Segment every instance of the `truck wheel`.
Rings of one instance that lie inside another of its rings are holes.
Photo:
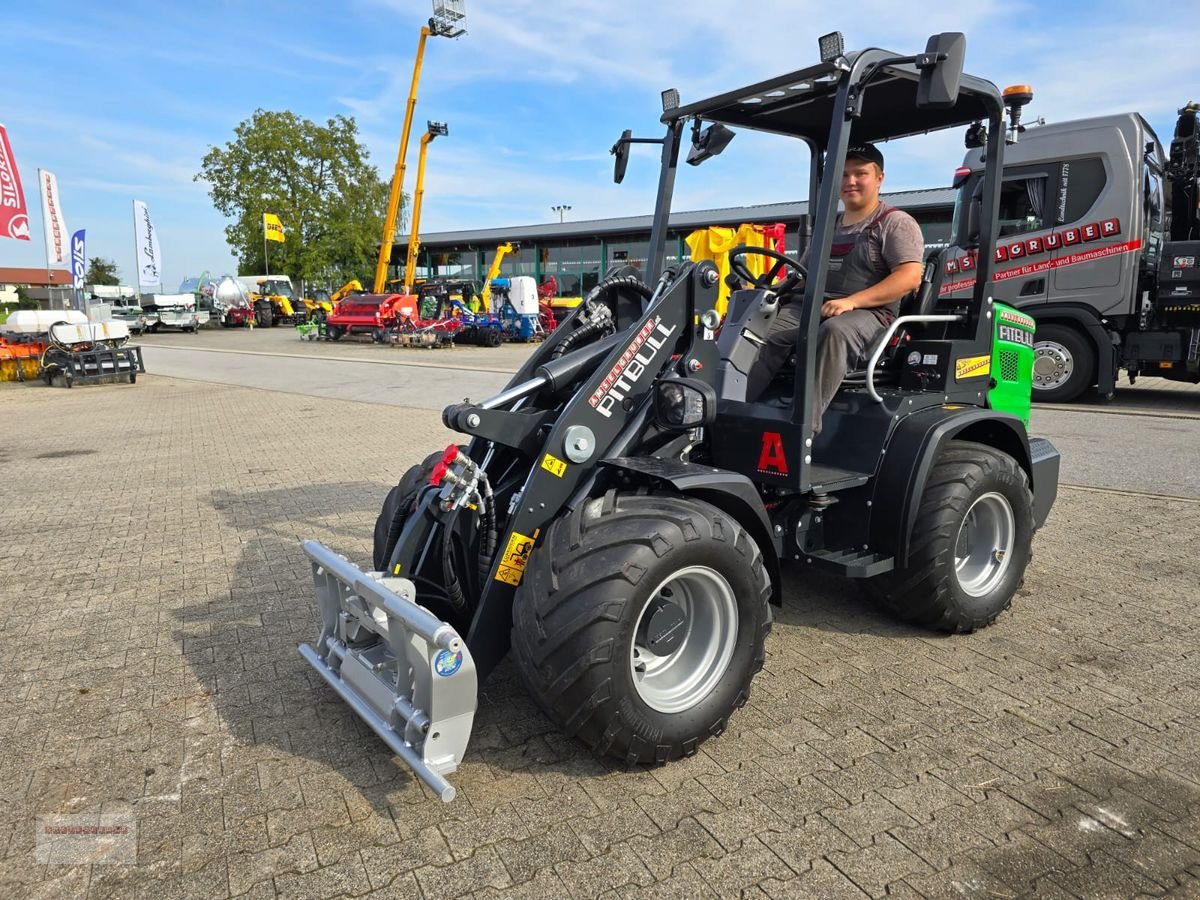
[[[942,453],[930,474],[913,527],[908,565],[867,582],[867,587],[885,607],[898,617],[930,628],[953,633],[969,633],[994,621],[1009,606],[1030,561],[1033,530],[1033,500],[1026,475],[1014,458],[987,445],[955,441]]]
[[[1089,340],[1072,327],[1055,324],[1046,324],[1037,326],[1034,346],[1033,389],[1032,396],[1035,401],[1050,402],[1066,402],[1074,399],[1095,383],[1096,353]]]
[[[344,328],[341,326],[331,325],[326,328],[326,336],[329,340],[334,341],[340,340],[344,333]]]
[[[485,346],[494,348],[500,346],[501,342],[501,336],[499,330],[492,328],[487,328],[485,332],[486,337],[483,342]]]
[[[512,645],[517,665],[532,696],[549,717],[596,752],[619,758],[629,765],[661,762],[694,754],[702,742],[723,731],[730,716],[747,701],[753,676],[763,667],[765,638],[770,629],[770,582],[759,547],[734,519],[709,504],[681,496],[621,494],[611,491],[551,523],[544,541],[533,551],[513,603]]]

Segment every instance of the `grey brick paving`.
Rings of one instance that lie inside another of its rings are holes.
[[[368,558],[373,518],[383,492],[409,462],[449,440],[434,413],[147,377],[134,387],[0,388],[0,572],[0,792],[0,896],[176,897],[682,897],[1199,896],[1200,883],[1200,645],[1195,610],[1200,504],[1064,489],[1013,611],[976,636],[944,637],[897,624],[873,609],[850,584],[789,573],[766,664],[747,707],[694,758],[664,768],[627,772],[561,738],[530,702],[507,662],[484,684],[472,750],[455,780],[460,798],[439,804],[311,673],[294,648],[316,632],[300,538],[318,537],[355,559]],[[104,811],[127,813],[137,821],[138,865],[46,866],[35,862],[37,816]]]

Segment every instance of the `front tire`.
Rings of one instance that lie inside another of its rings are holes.
[[[1096,382],[1097,353],[1088,338],[1072,327],[1052,323],[1038,326],[1035,335],[1032,399],[1042,402],[1068,402],[1076,398]]]
[[[1031,558],[1031,543],[1034,530],[1033,499],[1025,473],[1014,458],[987,445],[955,441],[941,454],[929,476],[914,524],[907,566],[871,580],[866,584],[883,606],[898,617],[932,629],[954,633],[968,633],[991,624],[1011,603]]]
[[[532,552],[513,604],[512,645],[518,668],[533,697],[549,717],[596,752],[619,758],[629,765],[661,762],[694,754],[703,741],[724,731],[730,716],[747,701],[753,676],[763,667],[765,638],[770,629],[770,582],[759,547],[739,523],[714,506],[690,498],[671,495],[620,494],[611,491],[550,524],[545,540]]]

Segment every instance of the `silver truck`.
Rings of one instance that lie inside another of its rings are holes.
[[[1200,133],[1197,103],[1181,108],[1170,148],[1165,148],[1145,119],[1136,112],[1020,128],[1020,140],[1006,149],[993,282],[995,299],[1017,306],[1036,320],[1034,399],[1066,402],[1095,386],[1101,398],[1111,397],[1122,368],[1132,383],[1140,375],[1200,383]],[[955,245],[975,246],[982,175],[982,124],[967,130],[967,155],[954,180],[959,192],[952,227]],[[946,259],[942,295],[960,296],[973,284],[977,250],[953,253]]]

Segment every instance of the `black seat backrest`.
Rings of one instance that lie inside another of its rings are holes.
[[[945,271],[945,262],[951,248],[947,246],[930,251],[926,257],[921,281],[917,289],[902,300],[899,312],[899,316],[932,314],[937,302]]]

